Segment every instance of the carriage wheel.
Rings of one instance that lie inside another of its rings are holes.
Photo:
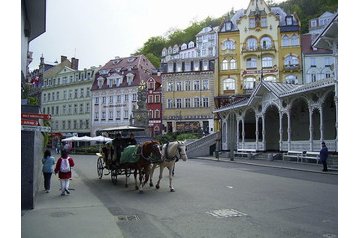
[[[103,175],[103,170],[104,170],[102,158],[100,156],[97,161],[97,172],[99,179],[101,179]]]
[[[111,179],[112,183],[116,185],[117,183],[117,172],[114,168],[112,171],[111,169]]]

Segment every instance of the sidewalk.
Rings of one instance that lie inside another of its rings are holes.
[[[43,192],[43,180],[42,175],[39,184],[40,190],[36,196],[36,202],[34,210],[22,210],[21,215],[21,238],[61,238],[65,237],[78,238],[99,238],[97,237],[120,238],[124,236],[116,223],[116,218],[112,215],[98,198],[92,194],[88,187],[83,183],[74,168],[72,171],[72,179],[70,185],[70,195],[60,196],[58,176],[53,174],[51,181],[51,189],[50,193]]]
[[[209,156],[205,157],[195,157],[190,159],[194,159],[211,160],[221,162],[235,163],[251,165],[258,166],[268,167],[284,169],[294,170],[325,174],[338,175],[338,169],[328,167],[328,171],[323,173],[322,168],[322,164],[306,163],[289,161],[277,160],[255,159],[249,159],[245,158],[235,157],[234,161],[229,161],[231,160],[227,157],[220,156],[219,159],[213,156]]]

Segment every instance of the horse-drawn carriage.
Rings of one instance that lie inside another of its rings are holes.
[[[160,143],[149,138],[144,139],[139,137],[139,143],[134,143],[133,138],[127,136],[130,134],[127,132],[133,133],[133,131],[144,131],[144,129],[135,127],[120,127],[116,128],[110,128],[106,130],[115,138],[111,142],[107,142],[105,146],[102,149],[101,153],[97,153],[97,173],[99,178],[101,179],[103,175],[111,175],[111,180],[113,184],[117,184],[117,177],[120,175],[124,175],[126,179],[125,186],[128,187],[128,177],[132,174],[134,175],[136,188],[143,192],[143,186],[147,183],[150,175],[150,185],[153,187],[152,178],[155,168],[160,167],[160,173],[156,188],[159,189],[159,185],[164,167],[169,168],[170,191],[174,191],[172,184],[172,172],[174,168],[175,161],[179,159],[186,160],[187,158],[185,150],[185,146],[183,142],[171,142],[161,146]],[[137,174],[139,174],[139,187],[137,184]],[[105,168],[108,172],[104,174]]]

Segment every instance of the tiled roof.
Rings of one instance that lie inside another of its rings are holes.
[[[107,84],[107,77],[114,74],[118,74],[124,76],[122,84],[118,86],[119,87],[138,86],[142,80],[145,81],[151,76],[152,72],[155,68],[147,58],[143,55],[136,56],[132,56],[123,58],[116,58],[109,61],[99,70],[92,85],[92,90],[102,90],[110,88]],[[133,82],[128,86],[125,76],[130,73],[134,74]],[[100,76],[105,79],[102,87],[100,89],[98,86],[97,80]],[[99,73],[105,69],[108,73],[102,75]],[[116,88],[117,87],[114,83],[111,88]]]
[[[312,49],[311,45],[313,38],[314,37],[310,34],[304,34],[301,39],[302,53],[307,55],[308,54],[331,54],[332,52],[331,50],[321,49],[313,50],[313,47]]]

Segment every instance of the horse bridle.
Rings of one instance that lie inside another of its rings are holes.
[[[165,157],[166,157],[165,161],[169,162],[175,160],[176,163],[180,158],[181,157],[186,155],[183,153],[182,152],[183,149],[180,147],[184,146],[178,142],[177,154],[176,152],[175,155],[171,158],[170,159],[168,153],[169,141],[166,145],[165,153]],[[179,152],[180,157],[176,156],[178,155]]]

